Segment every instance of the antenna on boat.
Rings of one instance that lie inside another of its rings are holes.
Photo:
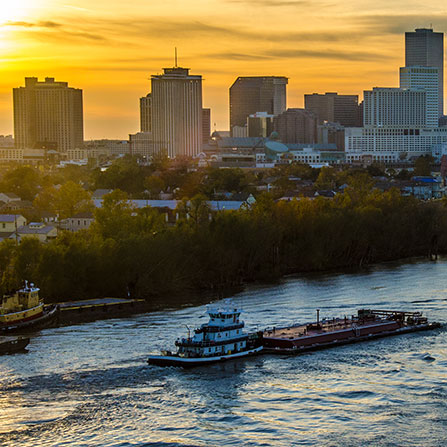
[[[188,340],[190,337],[190,330],[189,326],[185,324],[186,329],[187,327],[188,333]]]

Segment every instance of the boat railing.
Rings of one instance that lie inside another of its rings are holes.
[[[229,344],[249,339],[248,336],[249,335],[245,334],[236,338],[232,338],[219,340],[215,341],[195,341],[191,338],[182,338],[175,341],[175,346],[184,346],[205,347],[209,347],[222,345]]]
[[[205,332],[210,333],[214,333],[228,331],[238,329],[242,329],[245,325],[245,324],[242,320],[240,323],[234,324],[230,326],[215,326],[207,324],[202,325],[199,329],[195,329],[195,333],[203,333]]]

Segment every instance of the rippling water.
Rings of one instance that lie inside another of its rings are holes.
[[[188,370],[150,366],[145,363],[148,353],[172,346],[175,338],[186,333],[186,324],[193,326],[206,322],[205,305],[42,331],[33,338],[28,353],[0,357],[0,446],[22,446],[282,446],[305,445],[350,446],[447,446],[447,329],[393,337],[293,357],[279,356],[263,356]],[[286,279],[276,286],[253,286],[234,297],[245,309],[246,324],[250,329],[315,320],[315,309],[320,307],[322,317],[350,315],[360,307],[411,310],[422,310],[431,319],[447,322],[447,259],[435,263],[421,262],[382,265],[361,273],[316,275]]]

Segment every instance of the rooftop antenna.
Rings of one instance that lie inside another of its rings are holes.
[[[178,68],[177,59],[177,47],[175,47],[175,68]]]

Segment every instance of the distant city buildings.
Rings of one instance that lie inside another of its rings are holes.
[[[443,116],[444,107],[443,103],[444,79],[444,34],[441,32],[435,32],[431,29],[421,28],[414,31],[405,33],[405,67],[415,66],[434,67],[438,68],[438,80],[439,78],[438,88],[439,92],[438,97],[438,117]]]
[[[274,119],[274,115],[263,112],[259,112],[252,114],[247,117],[247,127],[248,137],[261,137],[265,138],[269,136],[273,131]]]
[[[409,66],[411,67],[400,67],[400,87],[406,89],[423,89],[426,93],[426,104],[425,108],[426,112],[426,127],[434,128],[438,127],[440,118],[439,111],[439,69],[435,67]]]
[[[144,97],[140,98],[140,128],[141,132],[152,132],[152,105],[151,94],[149,93]]]
[[[129,135],[129,154],[136,156],[140,156],[149,160],[153,156],[156,151],[154,148],[153,134],[150,132],[137,132],[139,133]]]
[[[426,109],[427,101],[427,92],[423,89],[378,88],[373,88],[373,90],[364,92],[364,127],[410,128],[411,127],[423,128],[427,127],[427,113]]]
[[[286,77],[271,76],[255,76],[253,77],[238,77],[229,90],[230,100],[230,131],[233,132],[233,127],[244,127],[247,122],[247,117],[258,112],[264,112],[271,115],[277,115],[285,111],[287,107],[287,91],[286,91],[288,80]]]
[[[211,110],[208,108],[203,108],[202,111],[202,143],[204,144],[208,144],[211,134]]]
[[[340,95],[337,93],[328,93],[322,94],[314,93],[305,95],[305,109],[317,115],[319,124],[326,122],[338,123],[346,127],[354,127],[363,125],[359,121],[359,116],[358,95]]]
[[[183,156],[194,156],[201,151],[203,138],[202,117],[202,77],[198,75],[189,75],[189,68],[176,67],[170,68],[165,68],[163,75],[153,75],[151,79],[152,123],[153,152],[166,151],[170,157]]]
[[[44,82],[39,82],[37,77],[25,78],[25,87],[13,88],[14,126],[15,148],[20,149],[51,149],[64,153],[77,148],[82,148],[83,142],[83,109],[82,90],[69,87],[67,82],[57,82],[52,78],[47,77]]]
[[[318,118],[316,114],[308,110],[295,108],[290,108],[285,111],[274,118],[274,130],[278,132],[279,138],[283,143],[308,143],[312,144],[317,142],[317,130]]]

